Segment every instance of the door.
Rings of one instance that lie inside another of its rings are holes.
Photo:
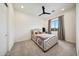
[[[8,37],[7,26],[8,22],[7,24],[8,18],[8,9],[4,4],[0,3],[0,55],[5,55],[8,50]]]

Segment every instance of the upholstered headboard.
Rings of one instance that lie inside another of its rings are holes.
[[[40,29],[32,29],[32,34],[35,34],[33,35],[37,34],[41,34],[42,32],[42,30]]]

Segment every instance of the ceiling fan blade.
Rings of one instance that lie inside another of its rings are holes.
[[[42,6],[43,13],[45,13],[45,8],[46,7]]]
[[[50,13],[45,12],[45,8],[46,7],[42,6],[42,11],[44,12],[39,15],[40,16],[44,14],[52,14]]]
[[[44,14],[52,14],[50,13],[44,12],[46,13]]]
[[[39,16],[43,15],[43,14],[42,12]]]

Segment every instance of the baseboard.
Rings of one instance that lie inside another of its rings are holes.
[[[76,44],[76,42],[70,42],[72,41],[64,40],[67,42],[72,44]]]
[[[17,40],[19,41],[15,41],[15,43],[26,41],[28,40]],[[30,40],[32,39],[27,39]]]

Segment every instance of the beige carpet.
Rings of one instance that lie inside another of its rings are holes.
[[[10,56],[76,56],[76,53],[75,44],[73,44],[63,41],[59,40],[57,45],[56,45],[50,49],[50,50],[45,53],[31,40],[29,40],[25,41],[16,43],[15,44],[12,49],[7,55]]]

